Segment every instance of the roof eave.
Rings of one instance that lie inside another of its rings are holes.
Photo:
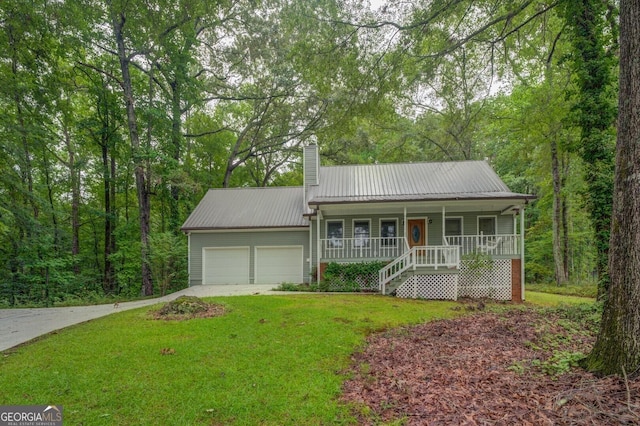
[[[295,229],[308,229],[310,225],[274,225],[272,226],[245,226],[223,227],[208,227],[204,226],[200,227],[182,227],[181,230],[182,232],[186,233],[194,231],[222,231],[245,230],[272,230]]]
[[[310,208],[316,209],[322,205],[337,205],[356,204],[379,203],[415,202],[434,202],[457,201],[473,201],[512,200],[523,200],[526,204],[530,200],[534,200],[538,196],[527,194],[517,194],[507,194],[499,196],[467,196],[453,197],[449,196],[445,197],[426,197],[404,198],[383,198],[357,199],[351,200],[347,199],[331,200],[332,199],[309,200],[308,204]]]

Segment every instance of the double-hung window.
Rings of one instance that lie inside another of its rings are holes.
[[[463,236],[462,218],[460,217],[447,217],[445,220],[445,236]]]
[[[478,216],[478,233],[481,235],[496,235],[496,216]]]
[[[354,243],[354,247],[369,247],[370,239],[370,220],[354,220],[353,225]]]
[[[396,246],[397,242],[397,220],[393,219],[394,220],[381,220],[380,225],[380,229],[381,245],[388,247],[392,246]]]
[[[343,221],[326,221],[326,229],[328,244],[328,248],[339,248],[343,247]]]

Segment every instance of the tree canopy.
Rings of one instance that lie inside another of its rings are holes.
[[[317,142],[327,164],[487,159],[514,191],[536,193],[540,199],[527,210],[528,281],[568,282],[593,279],[594,271],[606,276],[608,200],[611,196],[617,60],[617,9],[615,3],[526,0],[503,2],[448,0],[411,3],[321,0],[210,1],[196,0],[164,1],[81,0],[52,2],[7,0],[0,5],[0,47],[5,54],[0,62],[0,131],[2,135],[0,193],[0,305],[50,304],[63,299],[160,293],[186,286],[186,240],[178,228],[209,187],[301,185],[301,145]]]

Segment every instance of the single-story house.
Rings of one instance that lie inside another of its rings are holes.
[[[322,275],[329,262],[350,263],[378,260],[386,263],[374,280],[374,290],[403,297],[454,299],[464,296],[489,297],[506,300],[522,300],[524,292],[524,208],[534,196],[512,192],[485,161],[432,162],[336,166],[321,167],[317,145],[304,147],[304,185],[300,187],[285,187],[210,189],[181,228],[188,235],[189,285],[303,283]]]

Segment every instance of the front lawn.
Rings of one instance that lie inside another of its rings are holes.
[[[284,296],[251,296],[208,299],[226,305],[227,315],[179,322],[152,320],[148,308],[122,312],[66,329],[14,350],[4,351],[0,363],[0,402],[4,405],[45,404],[63,405],[65,424],[106,425],[189,425],[200,424],[215,425],[352,424],[348,408],[337,401],[352,353],[361,348],[367,335],[374,331],[441,318],[448,318],[464,313],[454,302],[404,300],[373,295],[288,295]]]

